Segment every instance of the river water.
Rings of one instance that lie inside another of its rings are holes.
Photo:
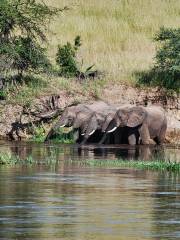
[[[90,167],[79,164],[74,164],[73,161],[81,163],[82,159],[116,159],[120,157],[124,159],[133,159],[138,162],[138,159],[151,160],[158,156],[162,158],[167,157],[171,161],[180,161],[180,150],[171,146],[161,147],[140,147],[130,148],[127,146],[105,146],[103,147],[91,146],[79,148],[77,146],[48,144],[1,143],[0,148],[1,154],[6,152],[19,155],[22,159],[30,155],[39,160],[40,164],[29,166],[0,166],[0,239],[37,239],[100,240],[121,239],[125,240],[158,239],[180,239],[180,175],[174,173],[151,171],[137,170],[124,168],[100,167]],[[42,163],[52,156],[58,159],[58,164],[48,165]]]

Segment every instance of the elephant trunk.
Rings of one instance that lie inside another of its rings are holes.
[[[48,133],[44,141],[45,142],[47,142],[51,137],[54,133],[55,132],[53,128],[48,132]]]

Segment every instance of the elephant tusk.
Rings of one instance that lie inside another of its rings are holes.
[[[94,130],[88,134],[90,136],[96,131]]]
[[[81,133],[82,136],[86,135],[84,134],[86,133]]]
[[[65,127],[65,123],[64,125],[61,125],[60,128],[63,127]]]
[[[108,133],[114,132],[117,128],[118,127],[114,127],[114,128],[108,131]]]

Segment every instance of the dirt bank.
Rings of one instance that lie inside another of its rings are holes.
[[[28,106],[13,105],[8,103],[4,101],[0,101],[0,138],[14,140],[26,140],[31,138],[34,132],[34,127],[35,127],[43,122],[44,127],[48,130],[52,123],[65,107],[72,104],[76,102],[77,97],[80,102],[89,102],[95,100],[91,95],[85,96],[79,93],[71,95],[64,91],[60,91],[58,95],[53,95],[40,97],[36,99]],[[129,103],[133,104],[142,105],[161,104],[167,112],[168,124],[167,137],[166,135],[167,142],[171,143],[180,144],[180,98],[176,95],[167,95],[164,91],[157,89],[159,88],[153,89],[149,88],[143,89],[128,87],[124,85],[113,85],[105,88],[102,92],[100,98],[105,101],[111,103]]]

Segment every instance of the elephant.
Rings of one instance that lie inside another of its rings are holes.
[[[62,114],[59,119],[56,123],[51,129],[47,135],[45,141],[48,141],[58,128],[63,127],[73,127],[74,129],[78,129],[78,134],[80,137],[81,133],[83,137],[83,131],[84,133],[86,128],[87,130],[87,123],[91,117],[96,112],[100,112],[98,111],[102,110],[110,106],[108,104],[102,101],[98,101],[92,104],[80,104],[73,106],[67,107]],[[81,136],[78,141],[82,140],[82,138]],[[91,132],[90,135],[91,135],[95,132]]]
[[[124,128],[120,128],[120,127],[115,131],[112,130],[112,132],[114,133],[110,134],[111,130],[107,135],[107,131],[106,133],[105,130],[103,134],[102,129],[106,121],[110,118],[112,119],[119,108],[120,109],[124,107],[124,106],[129,107],[133,105],[128,104],[124,105],[120,104],[117,105],[111,105],[104,107],[106,108],[99,109],[99,111],[94,112],[89,119],[88,124],[86,124],[86,127],[84,133],[84,142],[86,142],[91,135],[98,132],[100,136],[101,135],[102,136],[99,142],[99,144],[104,144],[102,143],[111,144],[117,144],[121,143],[119,137],[120,135],[124,137],[125,136],[124,131],[126,130],[125,126]]]
[[[161,144],[164,142],[167,125],[167,120],[164,109],[160,106],[152,105],[153,106],[145,107],[141,106],[123,107],[116,112],[114,116],[108,116],[102,128],[102,131],[109,133],[113,132],[120,127],[125,127],[126,130],[125,133],[127,136],[129,145],[134,145],[139,144],[140,141],[143,144]]]
[[[86,114],[83,110],[83,112],[78,113],[73,126],[75,128],[81,128],[81,135],[83,135],[84,140],[83,138],[82,144],[85,144],[86,142],[101,143],[103,138],[103,142],[110,143],[112,143],[111,135],[109,133],[108,139],[105,135],[107,134],[102,133],[101,129],[104,122],[106,118],[107,114],[108,114],[112,111],[114,111],[114,107],[110,105],[107,105],[100,108],[97,108],[97,107],[93,109],[95,111],[90,111],[89,114]]]

